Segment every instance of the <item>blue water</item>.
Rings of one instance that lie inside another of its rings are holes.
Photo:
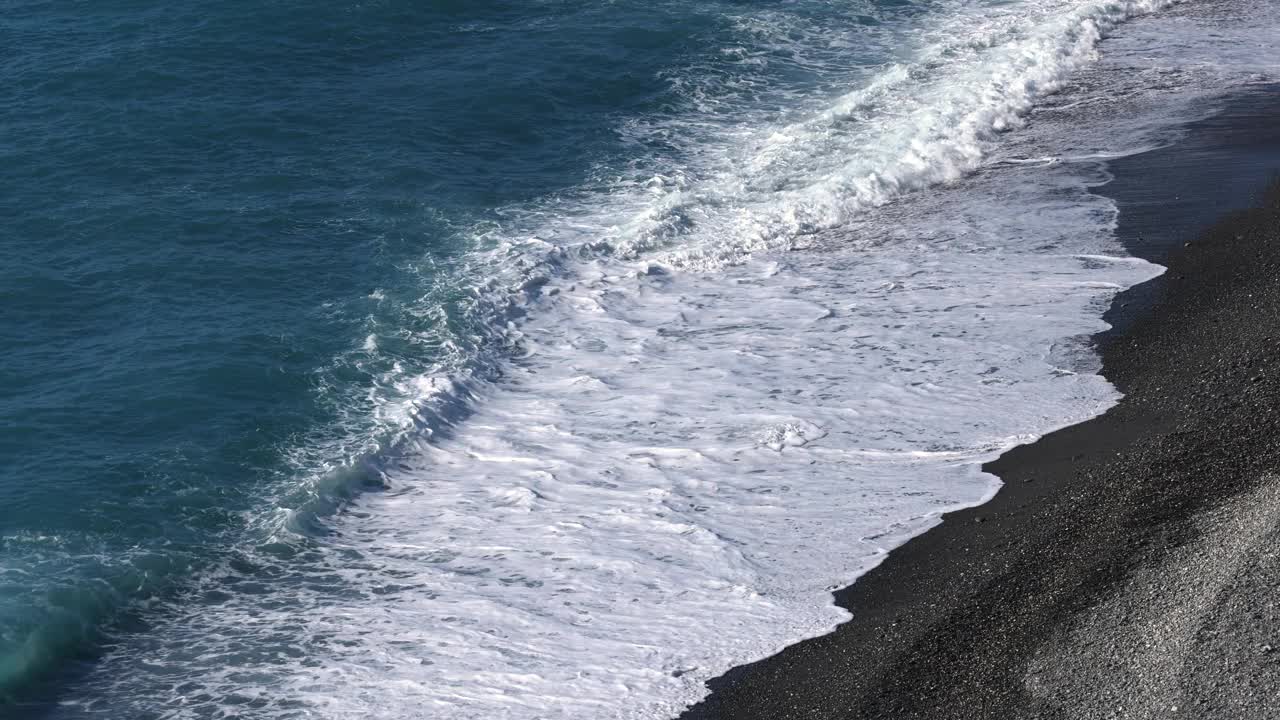
[[[761,428],[739,428],[765,401],[734,399],[737,386],[765,392],[792,370],[780,349],[766,372],[728,367],[725,389],[677,388],[678,376],[642,381],[643,362],[605,372],[630,335],[595,320],[618,312],[642,328],[650,306],[675,328],[743,286],[766,288],[712,317],[725,326],[658,358],[695,375],[769,336],[733,336],[761,316],[787,340],[811,281],[765,287],[778,268],[716,284],[754,251],[780,252],[920,188],[965,178],[1040,97],[1089,60],[1098,35],[1159,0],[847,0],[489,0],[152,3],[14,0],[0,4],[0,692],[0,715],[31,718],[582,717],[618,701],[613,686],[587,684],[584,666],[639,679],[627,690],[676,709],[712,670],[685,666],[636,640],[575,631],[629,620],[612,597],[650,591],[679,599],[681,588],[663,586],[669,566],[712,579],[721,565],[759,568],[716,584],[747,604],[690,599],[711,618],[766,617],[778,570],[738,546],[780,547],[776,557],[815,555],[785,547],[811,510],[825,527],[826,502],[791,508],[797,519],[782,533],[699,526],[697,502],[674,531],[608,523],[666,492],[647,476],[633,487],[582,438],[593,434],[626,461],[654,449],[645,402],[660,406],[688,444],[703,427],[730,428],[713,437],[789,492],[781,450],[831,436],[956,435],[979,456],[1000,443],[964,436],[972,409],[942,397],[899,411],[903,396],[867,407],[851,430],[773,417]],[[816,373],[828,396],[868,397],[918,354],[921,373],[938,365],[908,333],[932,320],[891,327],[885,364]],[[866,493],[867,526],[879,529],[973,497],[905,491],[900,471]],[[566,495],[614,492],[597,506],[541,495],[521,474],[527,457],[565,459]],[[883,263],[852,261],[837,277],[874,296],[885,273],[929,263],[886,253]],[[635,419],[575,398],[582,379],[617,390]],[[589,529],[592,557],[575,557],[537,533],[571,526]],[[820,592],[866,567],[862,559],[831,569],[800,568]],[[685,536],[722,543],[705,557],[655,545]],[[533,677],[582,680],[578,699],[547,694]],[[789,637],[818,631],[833,620],[826,607],[797,621]],[[1107,399],[1107,389],[1083,385],[1062,396],[1084,405]],[[678,481],[714,489],[718,476],[687,466]],[[1029,276],[1041,266],[1011,252],[998,265]],[[967,293],[966,269],[929,287]],[[628,553],[650,545],[658,579]],[[850,309],[864,303],[832,291],[821,302]],[[537,563],[565,561],[583,574],[560,576]],[[374,678],[343,706],[341,684]],[[768,505],[752,498],[742,511],[725,499],[728,519]],[[996,338],[972,352],[1003,352],[1015,341]],[[434,674],[377,685],[405,668]],[[1026,349],[1039,372],[1043,348]],[[745,660],[726,649],[714,662]]]
[[[773,3],[352,2],[160,4],[109,0],[101,2],[12,2],[0,13],[0,258],[0,423],[0,688],[11,697],[74,672],[70,659],[91,662],[101,647],[147,631],[147,604],[178,596],[188,580],[252,535],[256,517],[312,500],[300,463],[342,467],[381,447],[353,404],[391,362],[431,369],[466,342],[465,318],[449,315],[462,291],[446,267],[476,244],[477,223],[503,224],[503,209],[576,188],[651,152],[620,132],[628,120],[688,113],[692,101],[671,78],[695,65],[704,79],[742,75],[717,49],[739,32],[732,19]],[[820,22],[877,22],[876,16],[918,11],[900,1],[842,9],[815,2],[792,4],[785,12]],[[782,50],[757,92],[777,82],[792,90],[818,79]],[[398,323],[377,362],[344,361],[380,320]],[[377,307],[425,297],[438,313],[406,313]],[[309,443],[333,451],[330,457],[295,459]]]

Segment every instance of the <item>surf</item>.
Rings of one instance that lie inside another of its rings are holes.
[[[1152,2],[940,4],[926,13],[847,24],[824,46],[824,24],[767,10],[739,15],[712,54],[734,62],[665,70],[681,111],[628,116],[615,125],[623,149],[576,185],[501,208],[494,218],[450,224],[462,249],[406,262],[333,310],[360,318],[348,347],[315,372],[333,417],[282,450],[284,470],[261,486],[240,530],[217,539],[209,562],[171,589],[146,630],[111,645],[66,703],[67,714],[103,708],[146,716],[401,716],[411,707],[437,717],[662,717],[701,697],[703,681],[844,620],[828,597],[949,509],[981,502],[995,490],[978,467],[1011,445],[1105,410],[1116,394],[1084,364],[1046,350],[1103,329],[1097,308],[1113,293],[1160,271],[1122,256],[1109,236],[1116,208],[1087,190],[1105,179],[1100,159],[1150,140],[1135,129],[1125,141],[1083,151],[1027,140],[1026,116],[1097,59],[1099,41],[1125,20],[1167,6]],[[886,53],[849,69],[838,59],[863,39]],[[1055,163],[1018,163],[1016,157],[1057,157]]]

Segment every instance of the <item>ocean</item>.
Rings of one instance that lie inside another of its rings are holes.
[[[1105,411],[1118,395],[1097,372],[1090,341],[1113,294],[1162,271],[1125,254],[1114,237],[1116,204],[1090,190],[1107,181],[1106,160],[1166,143],[1231,87],[1276,79],[1277,9],[1267,2],[1173,3],[1160,0],[533,0],[198,3],[7,1],[0,10],[0,622],[0,713],[19,718],[410,718],[527,720],[672,717],[705,693],[705,680],[842,622],[830,596],[950,510],[983,502],[998,486],[979,466],[1012,446]]]

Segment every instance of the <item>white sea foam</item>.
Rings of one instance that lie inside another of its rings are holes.
[[[849,95],[769,125],[705,99],[705,114],[663,131],[703,150],[655,162],[601,194],[548,202],[519,214],[523,235],[494,231],[497,248],[482,261],[495,279],[475,293],[471,312],[490,318],[485,338],[458,339],[458,357],[502,351],[427,374],[388,353],[375,332],[351,355],[380,369],[367,401],[397,439],[375,471],[387,491],[361,495],[343,512],[318,523],[305,506],[289,515],[298,530],[327,533],[299,544],[283,534],[200,579],[198,616],[177,608],[156,630],[111,652],[75,709],[170,718],[244,717],[505,719],[666,718],[701,696],[707,678],[834,626],[844,618],[829,596],[949,509],[982,501],[997,489],[981,463],[1048,430],[1092,416],[1115,402],[1115,391],[1090,368],[1088,345],[1071,341],[1101,330],[1100,309],[1114,292],[1159,272],[1113,245],[1115,207],[1086,188],[1106,179],[1102,159],[1144,148],[1158,129],[1197,111],[1206,77],[1239,78],[1242,61],[1211,70],[1230,40],[1176,33],[1201,61],[1161,87],[1142,75],[1177,65],[1176,57],[1149,52],[1139,28],[1118,42],[1132,71],[1108,77],[1105,66],[1018,132],[1028,110],[1093,58],[1100,36],[1123,18],[1161,3],[1116,2],[956,4],[916,40],[911,61],[887,67]],[[307,452],[354,458],[363,451],[316,443]],[[1119,102],[1131,112],[1124,122],[1112,116]]]

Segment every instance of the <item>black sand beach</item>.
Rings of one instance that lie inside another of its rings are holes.
[[[1116,328],[1098,337],[1104,375],[1126,395],[1111,412],[1009,452],[985,468],[1003,478],[1005,486],[988,505],[947,515],[941,525],[892,552],[883,564],[835,596],[854,618],[829,635],[810,640],[711,682],[712,696],[683,715],[684,720],[820,718],[1280,718],[1280,415],[1280,143],[1280,90],[1268,88],[1232,101],[1226,114],[1194,125],[1176,145],[1113,163],[1114,182],[1098,190],[1121,205],[1120,239],[1137,255],[1170,267],[1165,277],[1118,295],[1108,316]]]

